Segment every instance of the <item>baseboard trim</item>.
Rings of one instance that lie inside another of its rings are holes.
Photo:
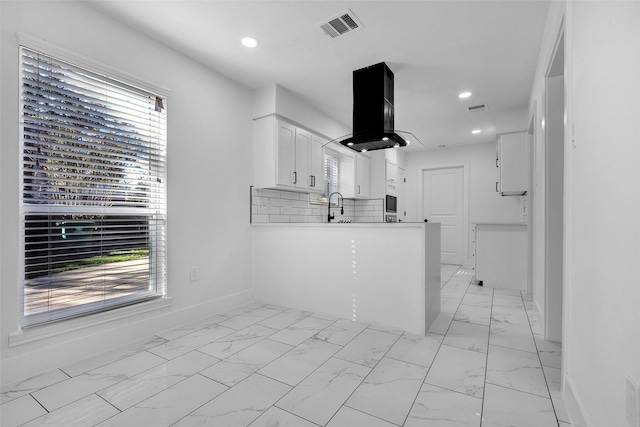
[[[131,315],[115,317],[109,320],[99,322],[87,320],[87,327],[74,327],[64,331],[57,331],[27,338],[29,342],[25,342],[17,347],[10,348],[12,354],[7,358],[0,361],[0,376],[3,385],[26,379],[43,373],[113,349],[151,338],[160,332],[220,313],[253,301],[254,289],[250,288],[245,290],[187,307],[175,309],[175,298],[172,306],[157,306]]]
[[[588,419],[584,406],[575,390],[575,386],[571,380],[567,375],[563,375],[563,397],[566,409],[573,427],[593,427],[593,425]]]

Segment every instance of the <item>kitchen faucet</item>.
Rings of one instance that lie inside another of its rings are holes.
[[[340,205],[340,200],[342,200],[342,206],[340,206],[341,210],[341,215],[344,215],[344,200],[342,194],[338,192],[334,192],[329,195],[328,200],[328,213],[327,217],[328,219],[328,223],[330,223],[332,219],[335,219],[335,215],[331,213],[331,198],[334,194],[338,194],[339,196],[339,200],[338,204]]]

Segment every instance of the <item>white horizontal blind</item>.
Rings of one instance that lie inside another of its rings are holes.
[[[324,155],[323,172],[324,194],[309,193],[309,202],[313,204],[326,204],[330,194],[338,190],[339,174],[339,163],[337,155],[330,154],[334,152],[327,150]]]
[[[22,166],[22,201],[24,244],[24,267],[22,325],[29,326],[133,303],[164,295],[166,284],[166,257],[165,238],[166,216],[166,101],[157,95],[21,46],[21,105],[23,161]]]
[[[327,198],[334,192],[338,191],[339,173],[339,162],[337,157],[329,154],[325,154],[325,160],[324,164],[325,174],[326,196]]]

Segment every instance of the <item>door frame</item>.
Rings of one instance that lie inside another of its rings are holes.
[[[536,142],[537,134],[536,130],[537,120],[537,102],[534,100],[527,133],[528,174],[527,216],[528,248],[527,277],[527,293],[533,297],[534,295],[535,266],[537,261],[535,241],[536,242],[535,232],[538,226],[534,221],[536,199],[537,194],[534,195],[536,166]]]
[[[563,80],[563,121],[566,121],[567,101],[566,97],[567,91],[565,64],[565,26],[562,22],[555,41],[554,47],[544,74],[544,109],[543,116],[546,124],[543,129],[544,145],[544,158],[540,160],[544,162],[544,205],[544,262],[544,314],[543,331],[545,339],[557,342],[562,342],[563,329],[564,295],[566,267],[565,263],[566,257],[566,209],[565,211],[567,184],[566,186],[567,175],[566,171],[567,153],[566,122],[562,134],[562,149],[564,156],[562,168],[563,180],[563,197],[562,206],[550,206],[549,199],[549,150],[550,139],[549,132],[549,125],[550,79],[562,76]],[[560,289],[553,289],[549,279],[549,247],[550,243],[549,218],[556,215],[554,208],[562,207],[562,246],[559,250],[563,257]],[[562,74],[557,74],[556,60],[558,60],[558,54],[562,54]]]
[[[471,243],[469,237],[469,232],[470,228],[469,217],[469,162],[442,163],[426,165],[418,168],[418,175],[416,181],[418,188],[418,209],[422,221],[425,217],[424,210],[424,172],[429,171],[445,169],[462,168],[463,178],[462,176],[463,186],[463,217],[462,221],[463,231],[463,236],[462,259],[464,267],[473,267],[474,263],[470,257],[470,251]]]

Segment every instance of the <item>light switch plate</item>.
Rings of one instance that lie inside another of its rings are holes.
[[[199,268],[197,267],[191,267],[190,274],[190,280],[193,282],[198,281],[199,277]]]

